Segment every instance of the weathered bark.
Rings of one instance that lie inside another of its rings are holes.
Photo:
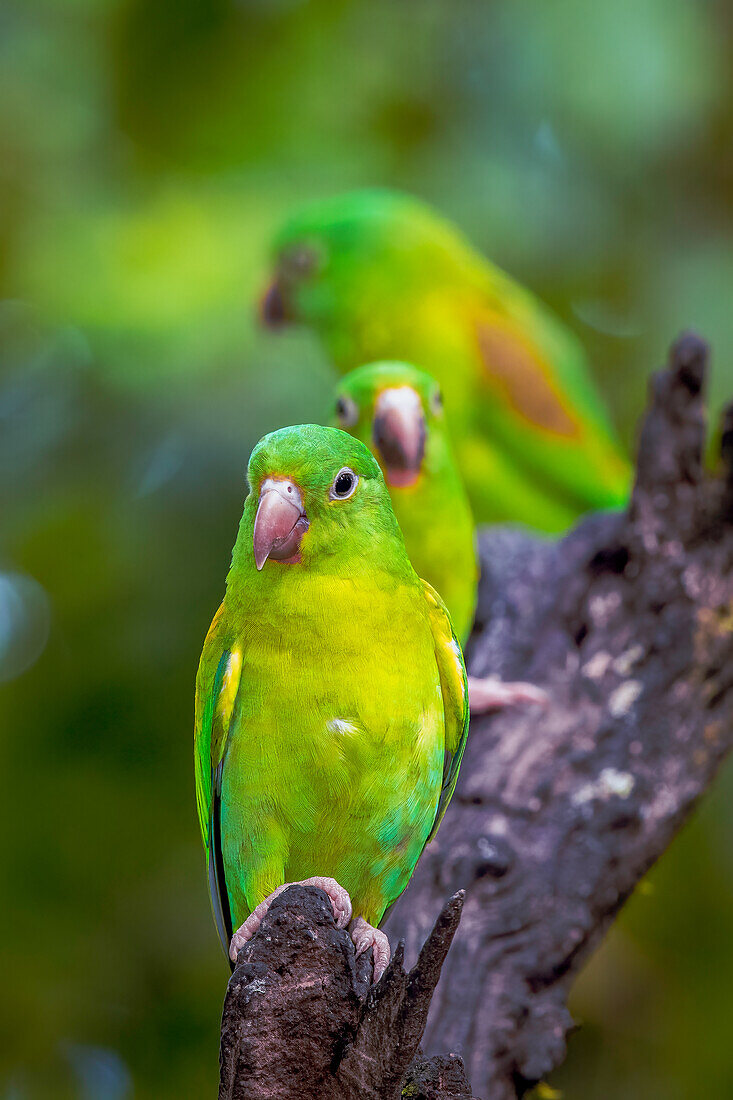
[[[545,687],[551,699],[545,712],[527,709],[474,721],[456,795],[434,844],[428,849],[386,929],[392,937],[406,938],[408,958],[448,891],[467,888],[464,918],[432,1005],[425,1047],[461,1053],[476,1093],[490,1100],[512,1100],[563,1060],[570,1019],[565,1002],[576,973],[642,875],[662,853],[731,748],[733,724],[733,550],[730,415],[725,422],[722,477],[709,478],[703,473],[705,345],[691,334],[674,345],[669,369],[653,378],[650,408],[641,431],[636,483],[628,514],[591,516],[559,543],[539,542],[515,531],[486,531],[481,540],[480,623],[468,651],[471,671],[528,679]]]
[[[425,1049],[461,1054],[476,1092],[486,1100],[514,1100],[563,1060],[570,1017],[565,1003],[573,978],[643,874],[660,855],[715,774],[733,741],[733,410],[724,417],[719,477],[703,474],[705,345],[689,334],[675,344],[668,369],[655,377],[640,440],[636,483],[628,514],[590,516],[561,541],[541,540],[516,530],[492,529],[481,533],[482,574],[478,620],[468,652],[471,672],[534,681],[549,692],[547,709],[523,708],[474,721],[456,793],[435,842],[430,845],[385,927],[393,943],[404,938],[407,958],[414,958],[448,894],[466,889],[464,916],[431,1006]],[[405,1096],[430,1098],[471,1096],[459,1058],[414,1058],[437,975],[457,922],[460,901],[450,902],[416,970],[405,976],[400,958],[365,1002],[364,961],[356,969],[347,936],[335,930],[323,895],[318,916],[308,890],[285,902],[289,916],[282,925],[275,906],[231,980],[222,1024],[222,1097],[397,1098],[401,1078]]]
[[[283,892],[273,903],[255,937],[241,951],[227,991],[222,1020],[220,1100],[309,1100],[397,1100],[403,1078],[418,1051],[432,995],[460,918],[464,895],[460,891],[445,905],[412,970],[408,974],[402,965],[402,949],[399,945],[380,983],[370,988],[371,952],[357,960],[348,932],[336,928],[329,899],[321,889],[296,885]],[[465,1082],[460,1062],[422,1060],[413,1068],[410,1096],[416,1100],[457,1100],[471,1090],[457,1092],[453,1086]]]

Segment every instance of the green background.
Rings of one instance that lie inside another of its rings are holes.
[[[733,392],[733,8],[722,1],[449,0],[0,0],[0,769],[3,777],[0,1096],[12,1100],[212,1097],[216,1084],[218,1017],[227,974],[211,921],[194,806],[191,744],[193,684],[201,642],[220,597],[243,498],[245,463],[254,440],[276,425],[323,416],[333,376],[316,343],[300,332],[278,337],[258,332],[251,307],[265,280],[267,237],[301,199],[367,184],[397,185],[430,200],[466,229],[480,247],[550,302],[583,339],[624,440],[631,446],[649,372],[680,328],[695,325],[714,344],[713,408]],[[576,989],[572,1008],[583,1027],[571,1038],[569,1062],[550,1081],[570,1099],[679,1100],[733,1096],[733,773],[730,769],[638,893]]]

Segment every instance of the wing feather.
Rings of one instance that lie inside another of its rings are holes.
[[[222,611],[220,607],[207,636],[197,677],[195,741],[196,787],[198,815],[206,856],[212,910],[221,942],[227,953],[232,932],[232,923],[223,865],[221,839],[221,786],[229,732],[241,676],[242,656],[239,649],[224,645],[220,638]],[[213,677],[210,670],[215,667]]]
[[[427,582],[423,581],[424,590],[433,637],[443,699],[445,722],[445,755],[442,787],[435,819],[428,841],[434,837],[454,791],[469,729],[469,708],[467,678],[461,647],[452,626],[448,611],[439,595]]]

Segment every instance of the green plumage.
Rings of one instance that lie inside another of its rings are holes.
[[[428,371],[443,387],[460,470],[478,522],[519,521],[547,530],[561,530],[585,510],[621,506],[627,498],[631,475],[595,388],[582,349],[572,334],[534,297],[470,247],[460,233],[425,206],[409,197],[384,191],[362,191],[317,203],[292,219],[275,241],[279,317],[308,324],[319,333],[336,365],[345,372],[369,361],[398,358]]]
[[[379,467],[360,441],[333,429],[302,425],[265,436],[252,453],[248,470],[249,488],[223,601],[207,636],[197,677],[195,747],[197,800],[217,924],[224,944],[257,904],[282,883],[320,875],[333,876],[351,894],[354,914],[376,925],[405,885],[452,792],[467,732],[467,694],[462,657],[443,604],[412,570]],[[253,556],[253,531],[261,484],[268,477],[287,477],[300,487],[309,524],[301,543],[300,560],[289,563],[267,560],[259,573]],[[360,480],[349,500],[330,500],[329,489],[341,467],[350,467]]]
[[[344,407],[343,426],[369,447],[385,473],[384,462],[374,441],[375,405],[381,393],[399,387],[408,387],[418,396],[425,425],[425,451],[417,481],[406,487],[389,486],[394,512],[402,531],[410,560],[415,570],[439,592],[447,607],[461,644],[465,644],[473,623],[478,585],[478,566],[473,515],[453,456],[439,385],[429,375],[405,363],[385,362],[365,365],[348,374],[336,389],[336,408]]]

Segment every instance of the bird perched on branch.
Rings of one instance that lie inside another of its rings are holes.
[[[415,198],[386,191],[368,189],[317,202],[295,215],[276,237],[274,278],[260,305],[265,322],[273,326],[292,321],[308,325],[317,332],[340,371],[381,359],[407,360],[430,372],[442,386],[461,473],[478,522],[519,521],[550,532],[564,529],[584,511],[622,506],[627,500],[631,472],[622,454],[576,338],[537,299],[474,250],[456,229]]]
[[[438,591],[447,606],[455,631],[463,646],[469,638],[474,618],[479,574],[474,523],[470,505],[453,456],[440,387],[431,376],[404,362],[382,362],[364,365],[349,373],[336,388],[334,411],[336,423],[368,446],[380,464],[413,568]],[[495,677],[479,678],[468,676],[471,710],[477,712],[521,702],[545,703],[546,694],[532,684],[503,682]]]
[[[279,430],[261,440],[251,455],[248,472],[249,487],[223,600],[207,635],[197,677],[195,739],[197,805],[208,865],[211,897],[219,934],[232,959],[256,930],[273,896],[294,880],[322,886],[331,899],[337,924],[349,927],[358,952],[374,947],[376,981],[389,960],[389,944],[377,927],[388,907],[403,891],[424,846],[436,830],[455,786],[468,728],[467,688],[462,654],[442,600],[412,569],[379,466],[362,442],[337,429],[307,425]]]

